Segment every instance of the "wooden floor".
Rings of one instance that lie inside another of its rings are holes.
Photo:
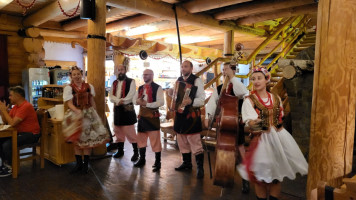
[[[0,178],[0,200],[15,200],[19,199],[34,200],[52,200],[93,199],[128,200],[132,199],[136,200],[147,199],[177,200],[186,199],[202,200],[217,199],[231,199],[252,200],[256,199],[253,190],[247,195],[241,193],[241,180],[238,174],[235,175],[235,186],[230,189],[224,189],[221,195],[221,188],[213,185],[208,173],[209,171],[207,160],[205,156],[205,177],[202,181],[195,178],[196,168],[195,159],[193,159],[193,170],[190,172],[178,172],[173,169],[181,163],[181,156],[174,143],[163,143],[164,147],[162,153],[162,168],[160,173],[153,173],[151,167],[154,161],[154,154],[149,147],[147,150],[146,165],[143,169],[135,168],[130,160],[132,153],[132,148],[130,144],[125,143],[125,154],[123,158],[117,159],[110,157],[90,161],[91,169],[88,175],[80,174],[70,175],[69,172],[74,165],[74,163],[61,166],[57,166],[48,161],[45,164],[45,169],[40,169],[38,160],[36,168],[32,166],[32,161],[21,163],[20,172],[18,179],[13,179],[10,177]],[[293,181],[285,180],[282,185],[282,195],[280,199],[285,200],[298,200],[305,199],[306,177],[299,177]],[[212,162],[215,162],[214,156],[212,152]]]

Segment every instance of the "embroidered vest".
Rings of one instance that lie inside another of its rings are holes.
[[[218,86],[217,89],[218,95],[220,95],[223,84],[222,84]],[[231,88],[230,93],[230,95],[235,96],[236,96],[234,93],[233,88]],[[231,82],[229,85],[232,84]]]
[[[148,99],[152,98],[152,102],[146,101],[149,103],[156,102],[157,93],[158,89],[160,86],[157,84],[153,82],[149,85],[151,85],[152,91],[152,97],[147,97],[147,99]],[[148,94],[143,94],[144,90],[144,86],[146,85],[143,85],[139,87],[138,92],[139,95],[138,98],[141,98],[140,94],[141,95],[146,95]]]
[[[124,97],[121,95],[123,94],[116,94],[117,90],[117,86],[119,82],[120,81],[116,80],[113,83],[113,95],[115,96],[120,95],[120,98],[123,98],[126,97],[130,90],[131,81],[134,80],[130,78],[126,78],[123,83],[122,86],[126,85],[125,86],[124,88],[121,88],[121,93],[124,91],[124,95],[125,93]]]
[[[263,105],[253,93],[249,97],[252,101],[254,105],[253,105],[260,118],[262,121],[262,126],[263,130],[269,130],[271,126],[273,126],[277,128],[281,127],[283,122],[282,119],[281,114],[280,101],[277,95],[276,95],[272,93],[273,102],[273,106],[272,108],[268,108]]]
[[[73,101],[73,105],[82,110],[82,109],[91,107],[90,98],[91,100],[91,89],[89,84],[87,83],[83,83],[81,89],[78,89],[73,83],[69,85],[72,87]]]

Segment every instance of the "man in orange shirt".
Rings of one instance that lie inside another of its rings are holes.
[[[20,146],[37,142],[40,136],[40,129],[36,113],[33,107],[25,98],[25,92],[23,88],[19,86],[9,88],[9,98],[12,105],[14,105],[10,112],[8,114],[8,107],[5,102],[0,102],[0,111],[3,121],[8,124],[16,128],[18,132],[18,146]],[[2,160],[2,165],[0,169],[0,177],[8,176],[11,175],[11,167],[10,167],[4,163],[6,162],[11,165],[12,143],[10,138],[4,138],[0,140],[0,156]]]

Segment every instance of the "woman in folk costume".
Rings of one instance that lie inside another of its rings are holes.
[[[281,187],[281,183],[284,177],[291,179],[295,179],[297,172],[303,175],[307,174],[308,169],[308,165],[297,144],[289,132],[282,127],[282,120],[284,115],[282,103],[280,97],[277,95],[267,92],[266,86],[270,79],[270,74],[264,67],[256,66],[253,70],[251,77],[254,89],[248,97],[244,101],[242,108],[242,117],[244,122],[250,129],[252,137],[248,151],[242,164],[237,167],[242,177],[255,183],[255,191],[258,200],[266,200],[269,195],[269,200],[277,200],[280,193]]]
[[[64,132],[66,142],[71,142],[75,144],[74,148],[76,160],[76,166],[72,169],[71,174],[82,170],[84,173],[88,173],[88,169],[89,157],[93,148],[109,141],[109,136],[107,130],[104,126],[101,119],[95,110],[96,106],[94,100],[95,92],[92,85],[84,82],[82,72],[78,67],[74,66],[70,71],[71,83],[64,88],[63,98],[69,109],[66,111],[63,123],[63,134]],[[82,156],[84,153],[84,163],[83,165]]]

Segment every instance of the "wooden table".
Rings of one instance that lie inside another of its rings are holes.
[[[18,174],[18,164],[19,166],[18,159],[18,154],[17,137],[17,131],[15,128],[11,127],[5,130],[0,131],[0,138],[9,137],[13,138],[12,139],[12,176],[13,178],[17,178]]]

